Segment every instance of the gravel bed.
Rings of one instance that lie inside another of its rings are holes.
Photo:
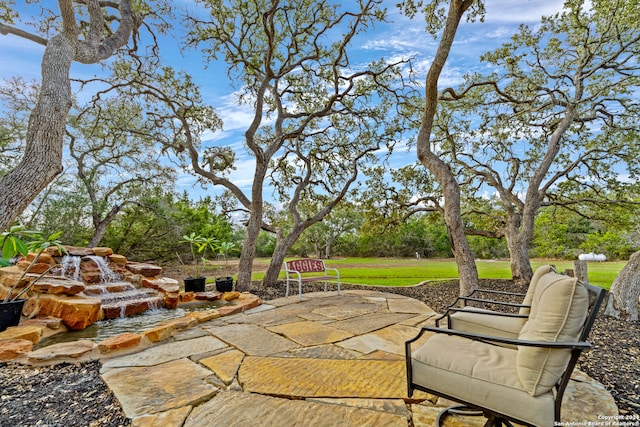
[[[48,367],[33,367],[16,364],[0,364],[0,427],[25,427],[29,426],[66,427],[74,426],[109,427],[130,426],[131,422],[125,416],[116,398],[99,376],[100,364],[99,360],[80,364],[65,363]]]
[[[0,427],[47,426],[65,426],[117,427],[130,425],[116,399],[99,375],[100,361],[78,364],[62,364],[50,367],[32,367],[9,363],[0,363]],[[604,385],[612,394],[622,414],[640,414],[640,365],[637,360],[640,355],[640,323],[628,323],[599,315],[589,338],[594,345],[592,350],[583,354],[579,362],[579,368]],[[436,311],[441,312],[458,296],[458,282],[443,282],[435,284],[404,288],[381,288],[343,285],[342,289],[374,289],[397,293],[423,301]],[[284,296],[284,286],[264,287],[259,283],[253,283],[252,292],[266,301]],[[517,287],[507,280],[493,280],[480,283],[483,288],[521,292],[527,291],[522,287]],[[303,287],[304,292],[318,291],[322,288],[306,283]]]

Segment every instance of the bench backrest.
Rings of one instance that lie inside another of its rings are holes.
[[[296,271],[301,273],[320,272],[325,272],[325,266],[323,260],[313,259],[300,259],[286,262],[286,267],[287,271]]]

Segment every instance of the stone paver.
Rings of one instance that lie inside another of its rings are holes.
[[[443,408],[419,404],[417,405],[411,405],[413,427],[432,427],[436,425],[435,422],[439,412],[443,410]],[[482,417],[478,417],[461,415],[448,415],[444,420],[443,427],[482,427],[485,425],[486,419]]]
[[[596,423],[603,421],[599,416],[603,414],[611,414],[617,412],[617,407],[613,398],[606,390],[603,385],[595,381],[583,372],[574,370],[571,381],[568,384],[563,397],[563,408],[561,414],[561,420],[566,421],[577,420]],[[593,408],[597,406],[599,412],[585,412],[583,408]]]
[[[282,335],[291,340],[303,346],[312,346],[324,344],[328,344],[343,340],[354,336],[354,334],[345,331],[334,327],[309,321],[302,321],[298,322],[288,323],[276,326],[268,327],[267,329],[278,334]]]
[[[190,405],[154,414],[141,416],[133,419],[132,427],[155,427],[159,426],[166,427],[182,427],[188,415],[191,411],[192,407]]]
[[[382,350],[391,353],[405,355],[405,350],[404,343],[418,334],[419,328],[401,325],[393,325],[386,328],[367,334],[358,336],[341,342],[336,344],[342,347],[358,351],[365,354],[378,350]]]
[[[350,406],[343,406],[332,404],[327,404],[298,400],[292,400],[239,392],[223,392],[208,402],[194,409],[185,423],[185,427],[219,426],[244,426],[255,425],[284,427],[303,426],[380,426],[391,427],[408,425],[405,416]]]
[[[328,403],[339,405],[351,406],[395,414],[403,416],[410,420],[411,414],[404,400],[400,399],[370,399],[348,398],[310,398],[306,400],[313,402]]]
[[[231,350],[216,355],[205,358],[199,360],[199,362],[214,372],[218,378],[227,384],[231,384],[244,357],[244,353],[237,350]]]
[[[226,347],[225,343],[211,336],[205,336],[203,337],[157,345],[140,352],[112,359],[104,362],[102,369],[104,371],[113,368],[133,366],[151,366],[178,359],[217,350]]]
[[[127,417],[132,418],[178,408],[189,405],[194,405],[209,399],[215,395],[219,389],[203,380],[211,375],[211,371],[187,359],[179,359],[152,366],[141,366],[111,369],[102,375],[104,380],[117,397]]]
[[[343,348],[332,344],[323,345],[290,350],[289,353],[293,356],[303,358],[328,359],[354,359],[363,356],[359,352]]]
[[[334,322],[330,324],[330,326],[345,330],[355,335],[361,335],[398,323],[414,316],[410,314],[384,313],[371,313],[353,318]]]
[[[96,345],[96,344],[88,340],[79,340],[79,341],[54,344],[34,351],[28,354],[28,360],[33,363],[46,362],[54,360],[64,360],[70,358],[78,358],[87,353],[92,351]]]
[[[283,395],[295,397],[336,397],[383,398],[404,398],[407,393],[405,367],[404,361],[376,360],[342,360],[260,357],[247,357],[240,368],[238,378],[245,391],[271,395]]]
[[[343,320],[352,318],[366,314],[373,313],[380,310],[379,305],[374,303],[356,303],[341,305],[336,305],[316,308],[311,312],[318,314],[337,320]]]
[[[396,313],[403,313],[426,314],[436,314],[432,309],[422,302],[417,300],[406,298],[408,299],[389,299],[387,302],[389,307],[389,311]]]
[[[271,326],[298,321],[303,319],[300,315],[308,312],[309,309],[299,304],[291,304],[293,305],[282,306],[252,314],[243,316],[238,316],[233,319],[220,319],[219,324],[232,323],[236,323],[249,324],[263,326]]]
[[[237,348],[246,354],[252,355],[265,356],[287,351],[294,348],[298,348],[299,345],[274,333],[255,325],[235,324],[211,328],[210,332],[225,342]]]

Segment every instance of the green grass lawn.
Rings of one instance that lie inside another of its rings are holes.
[[[418,284],[424,281],[458,278],[456,263],[452,260],[425,259],[356,258],[326,260],[327,267],[339,268],[342,283],[384,286],[409,286]],[[588,262],[588,274],[590,283],[601,286],[608,289],[620,270],[626,265],[626,261],[617,262]],[[507,279],[511,278],[509,261],[478,260],[476,262],[480,278],[492,278]],[[573,268],[573,261],[545,260],[532,260],[532,266],[534,270],[539,266],[545,264],[553,264],[560,271]],[[263,277],[263,273],[255,273],[253,276],[254,280],[259,280]],[[285,277],[282,271],[280,277]]]

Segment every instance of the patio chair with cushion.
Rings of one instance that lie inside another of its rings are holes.
[[[436,326],[440,326],[441,320],[446,319],[450,329],[515,338],[517,338],[529,315],[531,303],[539,279],[547,273],[556,272],[555,268],[551,265],[544,265],[536,269],[531,280],[526,294],[491,290],[487,289],[477,289],[469,295],[458,297],[442,316],[436,319]],[[484,306],[489,305],[498,309],[491,310],[475,307],[479,305]],[[517,298],[518,302],[510,302]],[[468,306],[471,302],[475,306]],[[509,307],[512,311],[506,311]],[[462,307],[457,306],[462,303]],[[491,299],[481,298],[490,297]]]
[[[516,338],[425,326],[417,337],[406,342],[407,379],[409,397],[417,389],[461,403],[466,407],[476,410],[488,418],[486,426],[511,426],[513,421],[528,426],[551,426],[560,421],[562,397],[581,352],[591,346],[586,340],[606,291],[600,288],[579,282],[574,278],[549,271],[538,278],[532,297],[529,316]],[[426,332],[434,333],[419,348],[412,350],[411,345]],[[449,411],[448,407],[437,418],[438,427]]]

